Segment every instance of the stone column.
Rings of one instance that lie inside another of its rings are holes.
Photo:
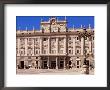
[[[58,57],[56,57],[56,69],[58,69]]]
[[[64,38],[64,54],[68,53],[67,52],[67,46],[66,48],[67,44],[66,46],[67,42],[66,44],[67,40],[65,36]]]
[[[49,68],[49,56],[48,59],[47,64],[48,70]]]
[[[28,61],[26,60],[24,60],[24,65],[28,66]]]
[[[59,42],[58,37],[56,37],[56,54],[58,54],[58,49],[59,45],[58,42],[58,40]]]
[[[50,37],[48,37],[48,54],[50,54]]]
[[[40,37],[40,54],[42,54],[42,37]]]
[[[92,49],[92,40],[90,36],[89,45],[89,50],[91,53]]]
[[[73,55],[75,55],[75,48],[76,50],[75,45],[75,38],[73,36]]]
[[[85,54],[84,53],[84,38],[82,36],[81,41],[81,55]]]
[[[27,38],[25,38],[25,56],[27,56],[28,49],[27,42]]]
[[[41,69],[41,57],[39,57],[38,64],[38,69]]]
[[[20,56],[20,38],[16,39],[18,40],[18,46],[17,44],[18,48],[18,56]]]
[[[33,39],[32,50],[32,56],[34,56],[34,37]]]

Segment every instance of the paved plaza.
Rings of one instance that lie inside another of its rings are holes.
[[[59,70],[53,69],[17,69],[17,75],[22,75],[31,74],[44,75],[83,75],[81,68],[80,70],[75,69],[71,69],[67,70],[66,68],[66,70],[62,69],[57,69]],[[94,70],[90,70],[89,73],[89,75],[94,75]]]

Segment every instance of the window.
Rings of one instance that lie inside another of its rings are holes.
[[[36,50],[36,54],[38,54],[38,50]]]
[[[46,38],[44,38],[43,41],[46,41]]]
[[[53,55],[54,54],[57,52],[54,50],[51,51]]]
[[[71,52],[73,51],[69,50],[69,54],[73,53]]]
[[[33,39],[29,38],[29,42],[30,41]]]
[[[79,37],[77,37],[77,40],[79,40]]]
[[[77,65],[79,65],[79,61],[77,61]]]
[[[21,51],[21,56],[23,53],[23,51]]]
[[[71,40],[71,37],[69,37],[68,40]]]
[[[36,41],[38,41],[38,38],[36,38]]]
[[[52,43],[53,42],[57,40],[55,38],[51,38]]]
[[[63,38],[59,38],[59,41],[63,41],[64,39]]]
[[[31,54],[31,49],[29,49],[28,52],[28,54]]]
[[[54,54],[54,50],[50,51],[53,53],[51,54]]]
[[[60,54],[63,54],[63,50],[60,50]]]
[[[79,50],[77,50],[77,53],[79,53]]]
[[[87,51],[85,48],[85,53],[86,55]]]
[[[38,59],[38,57],[35,58]]]
[[[46,54],[46,50],[43,50],[43,53]]]
[[[31,57],[28,57],[28,59],[31,59]]]

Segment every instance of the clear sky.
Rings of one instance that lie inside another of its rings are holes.
[[[26,26],[28,30],[32,30],[33,28],[33,26],[36,30],[40,30],[40,25],[41,17],[43,21],[48,21],[50,17],[51,19],[51,16],[50,16],[16,16],[16,29],[19,30],[17,29],[24,30],[26,29]],[[84,24],[87,29],[90,23],[92,29],[93,27],[94,29],[94,16],[66,16],[67,21],[68,23],[67,24],[67,28],[72,28],[74,24],[75,29],[76,28],[80,28],[82,24],[84,27]],[[64,20],[65,18],[65,16],[54,16],[57,17],[58,20]]]

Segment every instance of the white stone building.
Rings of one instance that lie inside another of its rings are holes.
[[[16,33],[16,60],[17,68],[22,69],[26,68],[27,67],[39,69],[56,69],[75,68],[81,68],[84,62],[84,59],[85,55],[84,50],[86,53],[86,60],[88,61],[89,65],[94,65],[94,31],[95,30],[91,29],[90,24],[89,27],[85,30],[83,30],[82,26],[79,28],[75,29],[74,27],[70,29],[71,28],[67,28],[67,23],[66,19],[62,21],[60,21],[54,17],[51,17],[48,22],[41,21],[41,28],[40,30],[36,30],[33,28],[34,29],[30,31],[26,30],[17,30]],[[84,37],[82,37],[84,34],[85,32],[87,36],[85,39],[85,43],[84,41]]]

